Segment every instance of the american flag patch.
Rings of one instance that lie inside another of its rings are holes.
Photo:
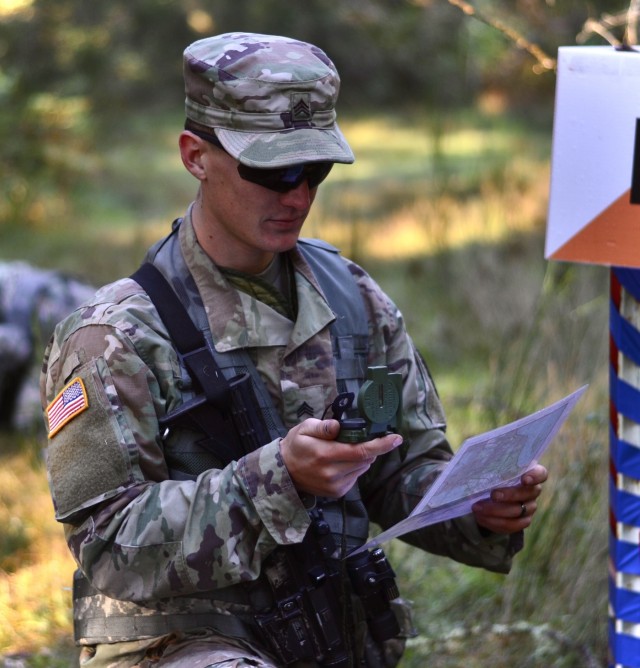
[[[49,432],[48,437],[51,438],[65,425],[72,419],[88,407],[88,401],[85,387],[82,380],[78,377],[69,382],[49,405],[46,410],[49,427]]]

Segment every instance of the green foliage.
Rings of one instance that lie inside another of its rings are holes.
[[[307,0],[304,11],[293,11],[289,0],[182,2],[175,0],[117,0],[107,3],[89,3],[85,0],[24,0],[21,11],[0,7],[0,143],[0,226],[38,229],[52,219],[69,215],[70,188],[78,174],[97,170],[93,155],[115,138],[124,139],[131,131],[129,117],[132,112],[156,113],[169,105],[176,110],[182,97],[181,54],[186,44],[209,33],[237,30],[286,34],[320,44],[334,59],[343,77],[341,108],[370,112],[383,106],[396,112],[414,106],[438,109],[457,107],[479,100],[492,107],[519,106],[529,115],[541,105],[549,105],[554,85],[553,75],[534,76],[534,61],[499,32],[469,18],[445,0],[426,2],[379,0],[332,3],[322,0]],[[556,45],[570,43],[589,12],[587,3],[516,3],[494,0],[487,4],[493,14],[527,32],[531,41],[540,41],[553,55]],[[593,3],[607,9],[613,2]]]
[[[3,523],[3,531],[0,537],[0,568],[6,572],[11,572],[16,570],[20,566],[21,562],[18,556],[29,546],[29,540],[26,534],[24,524],[20,518],[14,516],[6,519]]]
[[[525,336],[503,336],[495,331],[494,349],[501,362],[490,368],[491,373],[477,376],[470,390],[463,387],[447,388],[450,424],[468,420],[463,432],[468,435],[518,417],[558,397],[562,386],[566,392],[588,381],[592,385],[566,427],[557,436],[544,462],[550,473],[533,526],[525,533],[525,549],[515,560],[513,572],[505,579],[414,553],[406,554],[404,546],[392,545],[393,562],[400,565],[400,577],[416,602],[418,625],[424,636],[412,644],[410,655],[418,666],[429,656],[430,665],[443,666],[602,666],[606,655],[607,565],[607,469],[606,324],[607,320],[606,277],[602,271],[584,268],[564,277],[563,289],[544,294],[544,302],[528,325],[531,331]],[[463,355],[453,374],[464,375],[469,357]],[[495,263],[493,272],[506,272],[505,265]]]
[[[6,656],[4,661],[0,663],[0,666],[7,668],[69,668],[78,664],[78,650],[67,645],[63,645],[59,647],[49,648],[42,652],[36,654],[22,653]]]

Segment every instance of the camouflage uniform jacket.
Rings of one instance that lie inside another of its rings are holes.
[[[260,575],[262,561],[278,546],[301,542],[310,524],[309,514],[282,461],[278,439],[224,467],[205,470],[194,480],[170,480],[166,455],[172,444],[163,441],[158,419],[184,402],[185,378],[167,333],[146,293],[131,279],[124,279],[100,289],[94,298],[60,323],[45,358],[42,386],[43,402],[50,403],[79,378],[85,394],[83,405],[49,437],[48,472],[57,519],[64,524],[70,550],[93,586],[105,595],[104,606],[120,615],[176,612],[239,611],[238,602],[226,603],[225,592]],[[297,408],[305,400],[319,418],[337,394],[329,327],[334,316],[299,250],[291,250],[300,313],[295,324],[249,296],[232,289],[197,242],[188,214],[179,230],[179,245],[190,274],[172,279],[200,295],[218,351],[247,347],[287,428],[298,422]],[[397,450],[379,459],[359,483],[370,518],[385,528],[407,516],[452,454],[444,433],[444,416],[430,376],[405,329],[398,309],[361,268],[345,259],[361,291],[369,323],[369,365],[386,365],[403,375],[403,434],[407,448],[403,459]],[[498,572],[507,572],[514,549],[507,536],[482,537],[472,517],[465,517],[408,535],[406,540],[426,550]]]

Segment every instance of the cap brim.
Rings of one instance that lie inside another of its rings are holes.
[[[244,132],[215,127],[216,135],[228,153],[247,166],[261,168],[273,168],[302,163],[327,161],[342,163],[354,163],[354,155],[336,123],[332,129],[302,128],[269,133],[265,132],[258,133]]]

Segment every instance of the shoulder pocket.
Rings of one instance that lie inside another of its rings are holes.
[[[102,358],[95,358],[74,371],[74,379],[66,387],[74,390],[73,384],[79,381],[82,385],[86,404],[81,411],[74,413],[73,409],[51,434],[47,453],[47,467],[57,520],[69,521],[81,511],[115,495],[134,481],[128,452],[127,441],[117,420],[117,396],[106,364]],[[65,411],[63,404],[54,408]],[[62,396],[58,395],[49,408]]]

